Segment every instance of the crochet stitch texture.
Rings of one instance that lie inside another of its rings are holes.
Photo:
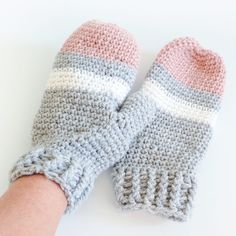
[[[60,185],[67,199],[67,212],[72,210],[86,198],[92,189],[95,180],[98,175],[116,162],[125,155],[133,138],[154,118],[155,110],[155,102],[141,90],[124,101],[135,78],[139,57],[138,49],[136,43],[128,32],[115,25],[95,21],[91,21],[82,25],[69,37],[56,57],[52,72],[39,110],[34,120],[32,135],[32,150],[18,160],[11,173],[11,182],[22,176],[41,173]]]
[[[149,72],[146,77],[147,82],[142,86],[153,98],[156,102],[157,108],[154,121],[151,123],[140,133],[132,144],[125,158],[115,165],[113,169],[113,177],[116,195],[118,203],[125,209],[147,209],[150,213],[159,214],[180,221],[186,220],[190,212],[196,187],[196,181],[195,174],[197,165],[202,158],[205,152],[212,134],[212,130],[216,115],[219,109],[223,91],[225,72],[222,60],[218,55],[211,51],[203,49],[195,40],[188,38],[181,38],[171,42],[161,50]]]

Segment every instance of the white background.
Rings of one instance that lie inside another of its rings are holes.
[[[109,171],[100,176],[92,193],[87,201],[74,214],[63,217],[57,232],[57,236],[68,235],[124,235],[149,235],[175,236],[184,235],[212,235],[216,236],[225,235],[236,235],[236,183],[236,113],[235,109],[236,97],[236,8],[235,1],[199,0],[195,1],[185,0],[170,1],[166,0],[159,1],[139,0],[134,1],[124,0],[113,1],[109,0],[96,1],[86,0],[68,0],[64,1],[52,0],[1,1],[0,8],[0,193],[4,192],[8,185],[8,172],[18,157],[30,148],[30,134],[32,121],[40,102],[54,57],[64,41],[81,23],[91,19],[97,19],[118,24],[131,32],[136,38],[139,43],[142,54],[142,60],[138,77],[137,88],[143,78],[156,54],[165,44],[176,37],[185,36],[195,37],[202,45],[217,52],[224,58],[227,71],[227,80],[222,109],[219,116],[214,136],[205,159],[199,169],[199,186],[191,219],[185,223],[178,223],[155,216],[142,211],[134,212],[122,212],[116,205]]]

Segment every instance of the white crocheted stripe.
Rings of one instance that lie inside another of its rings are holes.
[[[113,77],[96,75],[95,73],[84,70],[76,70],[66,69],[54,69],[50,76],[50,78],[47,85],[47,89],[63,89],[84,90],[90,92],[97,92],[107,94],[112,96],[117,99],[118,103],[122,103],[127,95],[130,89],[130,85],[119,77]]]
[[[159,108],[167,112],[176,117],[184,118],[190,120],[191,120],[208,124],[212,126],[214,125],[217,113],[213,110],[206,107],[197,105],[186,101],[171,94],[163,87],[160,84],[151,82],[152,81],[146,81],[143,86],[143,90],[146,94],[148,96],[155,100]]]

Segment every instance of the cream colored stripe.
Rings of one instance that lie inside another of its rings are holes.
[[[107,94],[116,98],[120,104],[125,98],[130,90],[130,86],[123,80],[117,77],[100,76],[95,74],[95,73],[82,70],[75,71],[66,69],[54,69],[50,76],[50,78],[48,82],[47,89],[70,89],[79,90],[77,89],[85,90],[91,92],[97,92]]]
[[[214,122],[217,114],[216,112],[205,107],[190,103],[171,94],[164,88],[159,84],[158,83],[154,83],[150,81],[146,81],[143,86],[143,90],[147,95],[152,97],[156,102],[159,107],[165,111],[170,113],[175,116],[199,122],[202,122],[208,124],[213,125]]]

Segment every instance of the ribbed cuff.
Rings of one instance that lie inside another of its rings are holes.
[[[42,148],[37,148],[28,153],[20,158],[15,165],[10,174],[10,181],[12,182],[22,176],[27,176],[35,174],[43,174],[49,179],[56,182],[60,186],[64,193],[67,199],[67,207],[65,213],[71,212],[73,210],[84,200],[86,199],[88,194],[91,190],[93,186],[95,178],[93,172],[88,162],[85,166],[83,161],[78,158],[74,158],[69,155],[63,154],[55,150],[48,149]]]
[[[116,197],[118,202],[123,209],[129,209],[134,210],[141,209],[145,209],[151,213],[160,215],[179,221],[185,221],[188,217],[192,206],[192,202],[196,187],[195,178],[187,174],[180,172],[163,171],[149,168],[129,167],[131,168],[115,167],[113,169],[113,178]]]

